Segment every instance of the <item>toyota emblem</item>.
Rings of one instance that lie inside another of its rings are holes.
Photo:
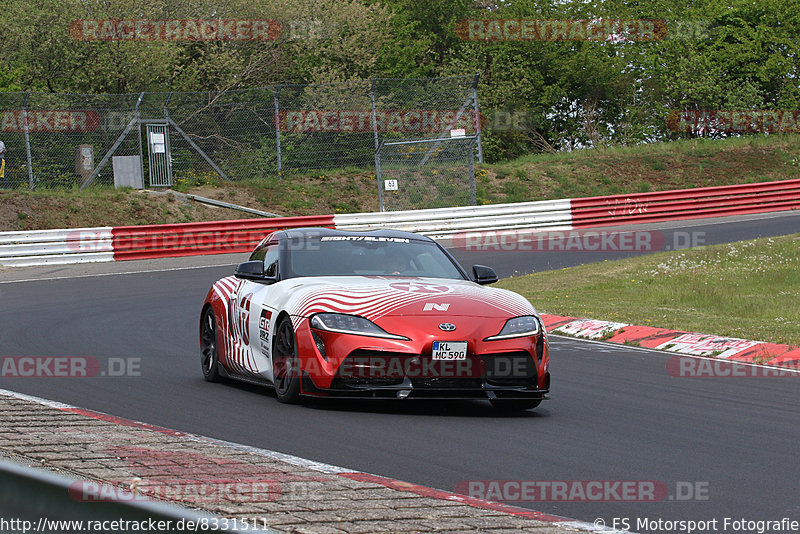
[[[441,323],[437,326],[443,331],[450,332],[456,330],[456,325],[455,325],[451,323]]]

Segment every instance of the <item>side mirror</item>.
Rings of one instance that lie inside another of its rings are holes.
[[[257,261],[249,261],[241,263],[236,267],[234,274],[237,278],[259,281],[263,281],[268,279],[264,273],[264,262],[256,260]]]
[[[491,284],[497,282],[498,278],[496,273],[494,269],[490,267],[481,265],[473,265],[472,269],[473,273],[473,281],[481,285]]]

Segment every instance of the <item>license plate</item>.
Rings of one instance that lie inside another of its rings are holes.
[[[434,341],[432,348],[432,360],[466,360],[467,348],[468,343],[465,341]]]

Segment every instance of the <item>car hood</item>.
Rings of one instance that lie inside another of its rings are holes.
[[[282,281],[290,297],[286,307],[292,315],[305,316],[321,312],[336,312],[363,316],[371,320],[385,316],[427,315],[450,316],[505,317],[536,314],[534,307],[523,296],[507,290],[479,285],[471,281],[433,278],[405,277],[347,276],[343,277],[315,277],[291,279]]]

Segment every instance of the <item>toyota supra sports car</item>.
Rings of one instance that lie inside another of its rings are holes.
[[[281,402],[296,402],[302,397],[436,398],[487,399],[498,409],[517,410],[534,408],[549,395],[548,341],[539,315],[525,298],[507,290],[485,287],[498,279],[493,269],[475,264],[470,276],[444,248],[430,238],[411,233],[389,230],[354,232],[315,228],[274,231],[260,242],[247,261],[238,265],[234,275],[218,280],[208,292],[201,314],[200,333],[202,373],[209,382],[229,378],[272,386]]]

